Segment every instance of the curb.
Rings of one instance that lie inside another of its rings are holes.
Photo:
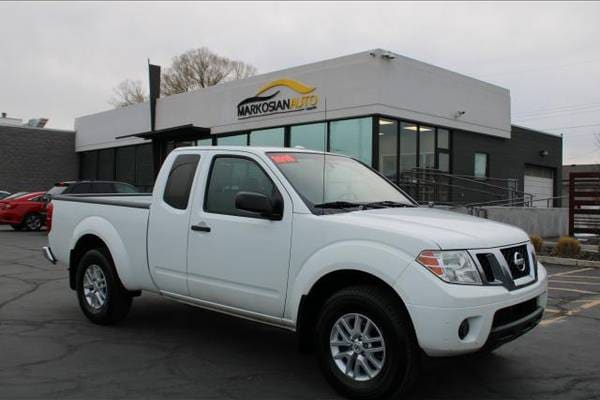
[[[583,267],[600,268],[600,261],[581,260],[575,259],[538,255],[537,258],[540,262],[544,262],[552,264],[557,264],[565,266]]]

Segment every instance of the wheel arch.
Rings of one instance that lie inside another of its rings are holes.
[[[320,310],[329,297],[334,293],[348,287],[360,285],[377,287],[386,292],[402,311],[405,312],[412,326],[412,321],[405,304],[403,300],[390,284],[371,273],[356,269],[340,269],[328,273],[317,280],[308,292],[301,297],[296,320],[296,330],[298,337],[300,351],[309,352],[313,349],[314,330],[319,314]],[[411,326],[413,334],[415,328]]]
[[[75,227],[73,237],[71,241],[69,259],[70,283],[71,286],[71,275],[76,276],[76,272],[80,258],[86,251],[95,248],[105,248],[110,256],[118,277],[125,288],[131,288],[130,282],[135,281],[135,277],[131,276],[130,259],[122,239],[115,227],[108,220],[96,216],[92,216],[83,220]]]
[[[84,254],[89,250],[102,248],[107,250],[108,255],[112,257],[110,250],[104,241],[98,236],[94,234],[88,233],[80,237],[70,252],[69,259],[69,285],[71,289],[76,290],[76,281],[77,269],[80,261]]]

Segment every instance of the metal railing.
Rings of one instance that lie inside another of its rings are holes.
[[[518,184],[518,179],[486,178],[481,178],[468,175],[452,174],[433,169],[414,168],[409,171],[402,171],[398,180],[398,184],[420,203],[425,204],[431,202],[452,206],[463,206],[471,203],[475,204],[479,203],[494,202],[505,203],[517,205],[527,201],[534,201],[533,195],[517,190]]]

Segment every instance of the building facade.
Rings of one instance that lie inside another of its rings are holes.
[[[349,155],[378,170],[422,202],[433,201],[445,203],[518,202],[536,196],[559,196],[562,141],[561,137],[511,125],[509,90],[383,50],[377,49],[217,85],[200,90],[157,99],[154,125],[148,102],[81,117],[76,120],[76,148],[80,158],[80,177],[87,179],[114,179],[132,183],[146,189],[151,188],[156,171],[170,150],[176,147],[191,145],[294,146]]]
[[[24,126],[16,119],[12,118],[11,124],[4,124],[1,118],[0,123],[0,190],[11,192],[32,191],[44,191],[49,189],[58,181],[78,179],[78,156],[75,150],[75,131],[70,131]]]

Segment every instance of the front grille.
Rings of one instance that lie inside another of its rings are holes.
[[[513,279],[518,279],[530,275],[530,265],[528,253],[526,245],[522,245],[514,247],[502,249],[501,251],[509,267]],[[517,259],[521,259],[524,261],[524,265],[519,265],[514,261]]]
[[[481,254],[477,254],[477,258],[481,266],[484,273],[486,279],[488,283],[494,282],[496,279],[492,267],[488,258],[489,256],[494,257],[494,255],[490,253],[479,253]]]
[[[493,322],[492,329],[501,326],[503,326],[532,314],[538,308],[537,302],[537,298],[534,298],[522,303],[521,303],[505,308],[499,310],[495,313]]]

